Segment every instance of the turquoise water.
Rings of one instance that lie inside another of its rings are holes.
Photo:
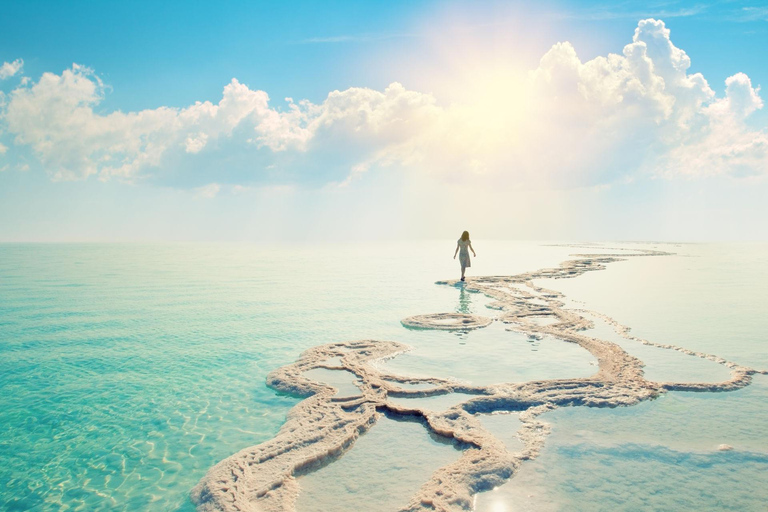
[[[593,358],[572,345],[546,339],[533,343],[496,325],[462,334],[404,329],[399,321],[409,315],[453,311],[493,315],[485,298],[433,282],[458,276],[452,243],[425,242],[387,245],[270,248],[241,245],[0,245],[0,510],[192,510],[187,493],[213,464],[237,451],[272,438],[297,400],[274,393],[263,384],[268,371],[295,360],[305,348],[328,342],[368,338],[400,341],[413,345],[414,351],[386,363],[394,371],[450,377],[477,383],[588,375],[595,370]],[[719,502],[694,489],[719,489],[747,511],[763,496],[738,483],[767,486],[765,462],[768,416],[765,377],[756,377],[756,385],[734,393],[708,394],[677,393],[634,407],[611,410],[561,409],[542,417],[553,424],[553,433],[540,459],[525,464],[519,478],[478,498],[478,510],[514,510],[512,497],[528,496],[529,509],[592,510],[610,493],[642,495],[632,481],[661,488],[650,506],[675,505],[674,486],[661,485],[673,474],[679,481],[696,478],[696,487],[679,499],[694,500],[699,509],[717,508]],[[637,259],[574,279],[545,284],[632,327],[634,332],[651,340],[717,353],[748,365],[768,367],[766,304],[768,248],[759,246],[678,246],[681,256]],[[310,495],[310,476],[318,482],[312,493],[321,502],[337,491],[321,482],[344,480],[349,489],[365,489],[371,473],[392,467],[387,481],[407,483],[378,487],[394,509],[408,501],[407,494],[435,469],[422,459],[454,460],[458,451],[429,437],[420,424],[389,422],[375,426],[346,457],[306,478],[306,497]],[[558,264],[576,249],[535,244],[475,241],[478,254],[469,275],[518,273]],[[377,450],[376,436],[386,439],[408,438],[404,452],[419,455],[410,463],[396,450]],[[508,418],[490,418],[511,446],[515,439],[502,424]],[[605,467],[619,468],[626,478],[600,478]],[[735,446],[732,452],[714,451],[720,442]],[[663,354],[652,371],[667,371]],[[354,499],[344,499],[340,509],[353,510]],[[357,476],[330,478],[326,471]]]
[[[400,319],[418,312],[475,309],[474,295],[458,301],[458,290],[435,286],[433,281],[457,276],[452,243],[420,243],[357,246],[268,248],[239,245],[0,245],[0,510],[192,510],[187,493],[213,464],[241,449],[272,438],[297,400],[277,395],[263,384],[268,371],[291,362],[305,349],[318,344],[352,339],[375,338],[408,341],[420,336],[401,327]],[[531,264],[556,264],[569,251],[545,249],[529,244],[486,243],[478,254],[492,272],[523,271]],[[444,343],[457,349],[473,339],[441,332]],[[510,250],[518,255],[514,265],[508,265]]]

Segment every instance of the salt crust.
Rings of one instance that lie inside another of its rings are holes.
[[[562,341],[577,344],[597,358],[599,371],[591,377],[474,386],[436,378],[411,378],[386,373],[374,362],[397,356],[410,348],[398,342],[366,340],[326,344],[306,350],[295,363],[270,372],[266,383],[275,390],[306,398],[289,411],[286,422],[272,440],[240,451],[212,467],[190,494],[200,512],[227,511],[293,511],[299,490],[298,477],[318,469],[342,456],[383,414],[416,418],[431,432],[453,441],[463,452],[458,460],[435,471],[402,511],[471,511],[474,494],[497,487],[512,477],[523,462],[537,457],[551,428],[537,418],[541,413],[563,406],[611,407],[632,405],[672,390],[707,392],[730,391],[750,385],[753,373],[766,373],[715,356],[672,345],[655,343],[630,334],[630,328],[594,311],[565,309],[561,293],[536,286],[533,280],[547,278],[575,278],[587,272],[603,270],[607,264],[633,257],[670,255],[664,252],[634,249],[632,254],[580,254],[556,267],[518,275],[470,278],[463,284],[469,291],[480,292],[496,300],[489,307],[500,312],[496,319],[509,325],[508,329],[534,337],[551,336]],[[626,339],[711,360],[730,368],[732,379],[718,383],[651,382],[644,378],[643,363],[615,344],[581,334],[593,324],[581,314],[587,312],[604,320]],[[517,434],[524,447],[520,452],[509,452],[501,442],[484,429],[476,415],[517,411],[522,425]],[[493,319],[468,315],[442,314],[411,317],[402,321],[408,327],[444,329],[466,329],[487,326]],[[360,380],[360,396],[335,398],[336,388],[304,377],[304,372],[317,368],[352,371]],[[427,397],[457,392],[479,395],[440,413],[396,404],[387,397]],[[541,326],[536,318],[552,317],[556,321]],[[437,284],[462,285],[457,281],[444,281]],[[417,389],[415,385],[431,385],[429,389]]]
[[[404,319],[400,322],[406,327],[420,329],[457,330],[470,330],[485,327],[492,323],[493,319],[477,315],[457,313],[439,313],[435,314],[412,316]]]

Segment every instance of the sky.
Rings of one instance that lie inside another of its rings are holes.
[[[727,241],[768,241],[768,110],[761,86],[768,83],[768,2],[732,0],[717,2],[664,1],[644,2],[537,1],[233,2],[58,1],[5,2],[0,20],[0,242],[223,241],[269,243],[324,243],[455,238],[465,229],[476,239]]]

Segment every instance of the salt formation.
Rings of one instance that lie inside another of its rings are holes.
[[[493,320],[490,318],[477,315],[454,313],[440,313],[436,314],[411,316],[400,322],[406,327],[424,329],[457,330],[470,330],[485,327],[491,324]]]
[[[575,278],[587,272],[605,269],[605,265],[631,257],[668,255],[657,251],[637,250],[632,254],[581,254],[557,267],[511,276],[469,278],[464,285],[468,291],[483,293],[496,301],[488,306],[500,312],[495,319],[508,325],[508,329],[536,338],[548,336],[581,346],[598,360],[598,372],[590,377],[475,386],[437,378],[414,378],[390,374],[373,363],[396,356],[410,348],[397,342],[366,340],[327,344],[309,349],[294,363],[269,373],[267,384],[278,391],[306,397],[289,412],[286,423],[272,440],[243,450],[213,466],[191,493],[199,511],[293,511],[300,487],[296,478],[318,469],[342,456],[384,414],[417,418],[426,429],[455,443],[463,450],[460,459],[435,471],[402,511],[469,511],[476,493],[492,489],[512,477],[523,461],[537,457],[550,430],[537,416],[556,407],[575,406],[605,407],[628,406],[672,390],[699,391],[729,391],[747,386],[758,371],[709,354],[700,353],[672,345],[659,344],[630,335],[630,329],[597,312],[588,312],[610,323],[619,335],[631,340],[711,360],[730,368],[731,379],[720,383],[651,382],[644,378],[642,361],[628,354],[619,345],[583,334],[593,324],[577,310],[565,308],[561,293],[537,286],[533,280],[548,278]],[[517,411],[522,425],[517,435],[524,447],[520,452],[509,452],[504,444],[482,427],[478,414]],[[493,319],[474,315],[443,314],[410,317],[402,321],[407,327],[460,330],[487,326]],[[334,387],[306,378],[303,373],[317,368],[351,372],[359,379],[360,395],[337,397]],[[447,410],[438,412],[392,402],[389,397],[425,397],[462,392],[474,396]],[[456,286],[457,280],[437,283]]]

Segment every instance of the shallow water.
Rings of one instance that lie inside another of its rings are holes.
[[[676,510],[708,510],[763,511],[768,500],[768,493],[764,484],[768,467],[768,456],[764,453],[734,451],[702,453],[679,452],[657,445],[625,444],[609,448],[592,445],[559,445],[554,439],[541,457],[523,468],[510,485],[477,496],[476,511],[484,512],[587,510],[591,511]]]
[[[303,512],[325,512],[335,510],[362,510],[374,512],[382,512],[396,510],[408,504],[410,498],[435,470],[459,458],[460,453],[448,440],[433,436],[418,422],[396,420],[383,417],[364,435],[360,437],[353,448],[339,460],[314,473],[298,478],[302,489],[296,504],[296,509]]]
[[[344,398],[361,395],[361,391],[357,386],[358,379],[353,373],[341,370],[331,370],[319,368],[302,373],[304,377],[311,380],[328,384],[337,390],[334,396],[338,398]]]
[[[513,452],[521,450],[524,446],[517,436],[517,432],[520,428],[521,424],[519,420],[519,415],[514,413],[507,413],[505,414],[483,414],[479,416],[480,421],[483,427],[492,433],[495,437],[503,442],[507,450]]]
[[[405,407],[416,408],[436,412],[443,411],[461,403],[465,402],[477,396],[475,395],[460,393],[448,393],[450,394],[426,397],[404,398],[396,398],[390,397],[388,401],[397,405]]]
[[[494,316],[486,298],[433,282],[457,276],[451,244],[426,242],[392,245],[272,248],[232,245],[0,245],[0,495],[0,510],[192,510],[187,493],[212,465],[239,450],[272,438],[297,399],[276,394],[263,384],[268,371],[294,361],[303,349],[319,344],[352,339],[389,339],[410,344],[414,350],[382,364],[394,372],[455,378],[480,384],[548,378],[589,376],[596,371],[593,358],[577,346],[548,338],[538,341],[505,330],[501,323],[467,333],[408,330],[399,321],[410,315],[452,311]],[[478,510],[511,510],[527,503],[525,510],[594,510],[612,503],[608,495],[624,496],[629,508],[720,508],[732,503],[750,511],[764,495],[754,489],[768,487],[764,457],[768,450],[766,377],[756,376],[754,385],[732,393],[674,393],[630,408],[605,409],[567,408],[541,416],[554,427],[541,458],[524,464],[520,474],[497,491],[478,495]],[[768,248],[764,246],[661,246],[679,256],[636,258],[571,280],[543,280],[540,284],[562,291],[581,306],[606,313],[649,340],[714,353],[747,365],[767,367]],[[452,446],[434,445],[421,424],[378,424],[342,459],[305,478],[307,498],[311,479],[339,484],[337,489],[318,484],[314,500],[340,499],[338,510],[356,510],[352,491],[342,489],[347,477],[329,478],[333,471],[358,473],[376,467],[366,449],[379,450],[375,435],[397,432],[387,446],[423,457],[459,456]],[[479,255],[469,275],[508,275],[556,265],[571,253],[600,251],[524,243],[474,242]],[[723,367],[674,352],[642,347],[657,352],[645,354],[647,377],[666,380],[671,373],[689,379],[721,378]],[[402,494],[391,509],[407,504],[411,487],[398,489],[393,475],[387,496]],[[417,488],[432,466],[404,470]],[[722,442],[735,446],[732,452],[715,451]],[[651,497],[637,488],[661,488]],[[382,472],[398,457],[383,458]]]
[[[676,351],[643,344],[637,341],[627,339],[617,334],[612,326],[606,324],[604,320],[590,315],[584,315],[595,323],[595,327],[584,332],[585,334],[603,340],[610,341],[617,344],[630,354],[645,362],[644,374],[646,379],[659,382],[717,382],[729,380],[730,372],[728,368],[709,360],[693,356]]]
[[[728,393],[671,392],[655,400],[631,407],[611,409],[563,408],[540,417],[554,427],[540,458],[523,465],[518,475],[496,490],[476,496],[477,512],[588,510],[725,510],[764,511],[768,500],[768,416],[764,405],[768,402],[768,376],[755,375],[753,385]],[[632,333],[655,342],[670,343],[697,350],[711,352],[763,370],[766,366],[768,319],[762,312],[768,299],[768,246],[685,245],[667,249],[680,253],[676,256],[632,259],[610,265],[606,271],[589,273],[574,280],[540,280],[540,285],[564,292],[572,305],[599,311],[632,328]],[[714,381],[727,379],[726,369],[709,361],[624,340],[598,321],[595,329],[586,332],[616,342],[646,363],[645,372],[648,379],[683,381]],[[733,447],[733,451],[719,451],[721,444]]]
[[[414,331],[402,340],[414,346],[412,351],[378,365],[382,369],[398,375],[448,378],[477,385],[568,377],[584,377],[594,374],[596,370],[596,359],[576,345],[559,341],[547,336],[540,340],[531,339],[527,335],[508,331],[507,326],[497,321],[487,327],[461,334],[439,331]]]
[[[660,247],[677,255],[668,257],[635,258],[612,264],[604,272],[590,272],[576,279],[541,280],[541,285],[561,291],[571,299],[585,303],[589,308],[608,315],[621,323],[632,327],[635,335],[657,342],[676,344],[693,350],[714,353],[739,363],[763,368],[768,367],[768,351],[765,346],[768,318],[764,311],[768,299],[768,244],[746,244],[674,244]]]

